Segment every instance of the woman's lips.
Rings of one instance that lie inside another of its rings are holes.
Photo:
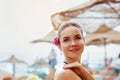
[[[76,52],[80,49],[74,48],[76,49],[71,49],[68,51],[72,52]]]

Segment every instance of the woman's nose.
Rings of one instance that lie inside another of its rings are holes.
[[[73,46],[77,44],[76,43],[73,39],[71,42],[72,47]]]

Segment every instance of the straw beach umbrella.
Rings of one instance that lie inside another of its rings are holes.
[[[79,23],[85,32],[89,33],[94,32],[101,26],[104,26],[113,28],[119,25],[120,23],[120,1],[116,0],[89,0],[89,1],[83,4],[72,8],[67,10],[55,13],[52,15],[51,16],[51,21],[53,26],[56,31],[62,23],[66,21],[71,21]]]
[[[107,65],[107,61],[105,60],[107,60],[106,55],[107,57],[106,46],[107,44],[111,43],[116,44],[120,44],[120,39],[119,35],[120,37],[120,32],[118,31],[112,30],[111,28],[111,30],[101,33],[91,33],[86,35],[85,37],[85,41],[86,45],[103,45],[104,47],[105,61],[105,67]]]
[[[35,63],[34,63],[29,67],[34,67],[35,69],[43,67],[48,67],[49,65],[45,60],[44,58],[41,58],[37,60],[36,59]]]
[[[86,45],[99,45],[104,44],[104,40],[105,38],[107,45],[109,43],[120,44],[120,39],[119,35],[120,37],[120,32],[119,31],[112,30],[108,31],[109,32],[98,34],[100,33],[96,34],[93,33],[86,35],[85,39],[87,39],[85,41]]]
[[[34,39],[31,43],[46,42],[51,43],[53,38],[54,38],[58,35],[56,35],[56,31],[55,30],[51,30],[45,37],[35,40]]]
[[[15,68],[16,63],[22,63],[27,64],[25,61],[18,59],[13,55],[11,57],[6,60],[0,61],[2,63],[12,63],[13,67],[12,71],[13,69],[13,78],[15,76],[15,72],[16,68],[15,70],[16,66]]]
[[[102,41],[104,37],[105,39],[106,37],[106,43],[111,43],[120,44],[120,39],[119,35],[120,37],[120,32],[112,29],[113,28],[103,27],[105,26],[101,27],[97,30],[95,32],[86,34],[85,39],[86,46],[87,45],[99,45],[104,44],[104,41]]]

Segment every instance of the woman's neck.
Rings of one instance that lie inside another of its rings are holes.
[[[64,62],[67,63],[79,62],[79,64],[81,59],[79,58],[80,59],[75,59],[71,58],[73,59],[67,58],[65,58]]]

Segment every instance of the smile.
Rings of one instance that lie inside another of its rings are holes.
[[[75,49],[68,50],[71,52],[76,52],[80,50],[78,49],[75,48]]]

